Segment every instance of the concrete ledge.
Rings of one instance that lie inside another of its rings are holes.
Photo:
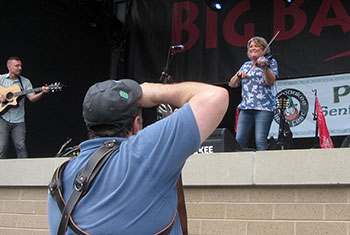
[[[279,151],[239,152],[225,153],[203,154],[194,154],[187,161],[183,170],[183,177],[184,185],[189,186],[251,185],[309,185],[350,184],[350,148],[340,148],[336,149],[287,150]],[[68,158],[44,158],[40,159],[10,159],[0,160],[0,186],[44,186],[48,184],[56,167]]]
[[[350,148],[339,148],[337,149],[327,149],[293,150],[270,151],[248,152],[223,153],[200,155],[192,155],[186,163],[183,172],[184,185],[199,186],[206,185],[208,186],[213,185],[295,185],[346,184],[350,184]]]
[[[254,164],[255,168],[255,175],[254,184],[264,185],[265,184],[269,185],[284,184],[290,185],[303,184],[350,184],[350,148],[339,148],[337,149],[322,149],[300,150],[276,151],[257,152],[256,155]]]
[[[184,185],[248,185],[254,182],[254,161],[255,154],[252,152],[242,152],[236,153],[225,153],[203,154],[194,154],[188,159],[183,170],[182,176]]]
[[[48,185],[51,179],[53,173],[57,166],[58,166],[63,162],[67,160],[67,158],[35,158],[31,159],[0,159],[0,186],[43,186]]]

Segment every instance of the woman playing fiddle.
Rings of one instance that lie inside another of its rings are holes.
[[[232,87],[237,87],[242,83],[242,100],[238,107],[240,110],[237,126],[236,140],[240,145],[242,149],[247,149],[249,140],[252,133],[253,127],[255,132],[255,142],[257,150],[266,150],[268,145],[267,142],[267,137],[273,119],[275,108],[276,110],[274,84],[278,75],[278,66],[276,60],[268,56],[270,53],[270,49],[265,39],[261,37],[252,37],[247,44],[247,54],[250,61],[245,62],[234,76],[230,79],[229,86]]]

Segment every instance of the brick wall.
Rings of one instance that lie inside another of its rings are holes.
[[[12,234],[25,235],[45,235],[49,234],[48,228],[47,209],[46,203],[47,197],[47,189],[44,187],[0,187],[0,235],[8,235]]]
[[[243,153],[226,153],[191,156],[184,167],[183,176],[190,234],[195,235],[209,234],[270,235],[350,235],[350,148],[326,150],[267,151]],[[45,159],[16,159],[0,160],[0,235],[14,234],[29,235],[48,235],[47,210],[46,206],[47,192],[46,188],[57,165],[66,160],[62,158],[49,158]]]
[[[336,235],[349,235],[350,217],[350,202],[349,198],[350,190],[350,186],[272,186],[256,187],[191,187],[186,189],[185,192],[187,203],[187,209],[189,220],[189,230],[191,234],[227,234],[250,235],[303,235],[312,234],[319,235],[323,234]]]
[[[251,186],[227,187],[185,187],[185,193],[187,208],[189,228],[189,233],[194,235],[205,234],[270,235],[301,235],[312,234],[349,235],[350,225],[350,186]],[[49,235],[47,220],[46,203],[47,191],[45,187],[0,187],[0,235],[10,234],[33,235]]]

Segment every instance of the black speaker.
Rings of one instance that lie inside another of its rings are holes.
[[[197,153],[201,154],[205,153],[226,152],[242,151],[238,143],[235,139],[234,137],[228,129],[224,128],[217,128],[208,138],[206,141],[204,141],[197,152]]]

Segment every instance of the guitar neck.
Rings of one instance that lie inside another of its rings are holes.
[[[24,95],[31,93],[35,93],[41,91],[42,91],[42,87],[40,87],[36,88],[27,90],[24,90],[19,92],[15,92],[14,95],[16,97]]]

